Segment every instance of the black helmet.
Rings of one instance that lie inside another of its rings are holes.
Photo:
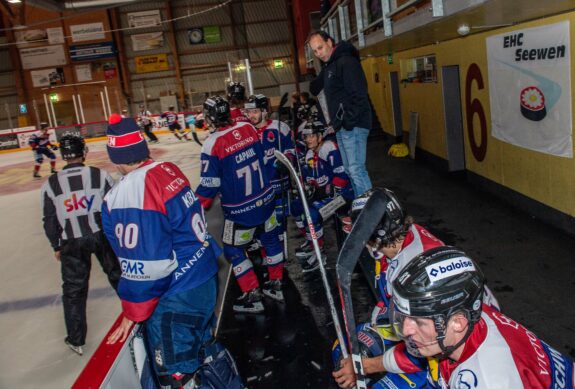
[[[406,232],[405,227],[406,213],[400,203],[395,194],[391,190],[384,188],[377,188],[369,190],[355,199],[352,203],[351,215],[353,220],[355,220],[375,190],[382,191],[387,201],[386,209],[384,214],[373,233],[370,239],[373,242],[374,246],[387,245],[395,241],[402,232]]]
[[[40,124],[40,128],[41,130],[46,129],[50,128],[49,127],[49,124],[45,122],[41,122]]]
[[[229,124],[230,116],[230,105],[226,100],[219,96],[213,96],[205,100],[203,105],[204,111],[204,117],[208,122],[210,124],[214,126],[219,127]]]
[[[324,124],[320,121],[319,120],[311,121],[311,120],[307,122],[306,123],[304,127],[301,131],[302,135],[307,135],[318,134],[323,135],[325,128]]]
[[[408,317],[424,317],[432,319],[438,334],[437,339],[439,345],[443,351],[441,357],[448,356],[456,349],[461,346],[470,334],[476,322],[480,319],[484,286],[484,276],[476,263],[463,252],[456,248],[448,246],[442,246],[425,251],[414,258],[397,274],[393,284],[393,308],[392,312],[395,331],[406,343],[409,352],[414,355],[420,356],[416,346],[409,339],[403,335],[403,322]],[[444,341],[447,325],[449,318],[457,312],[464,313],[469,323],[466,334],[462,340],[455,345],[445,346]]]
[[[296,115],[298,119],[298,120],[303,121],[308,120],[310,116],[311,112],[311,106],[307,104],[303,104],[298,107],[298,109]]]
[[[85,156],[86,148],[84,139],[81,136],[69,134],[61,137],[59,142],[61,155],[64,160],[68,160]]]
[[[257,94],[259,95],[253,95],[249,96],[248,101],[244,104],[244,108],[247,109],[260,109],[263,111],[268,111],[269,105],[268,100],[266,96],[262,94]]]
[[[231,82],[228,87],[227,89],[228,95],[228,100],[232,101],[235,100],[240,100],[242,101],[246,99],[245,94],[245,88],[241,83],[237,82]]]

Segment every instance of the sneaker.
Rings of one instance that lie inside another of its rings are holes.
[[[77,354],[81,356],[83,355],[83,350],[82,346],[76,346],[72,344],[67,340],[65,340],[66,345],[73,351]]]
[[[255,288],[250,291],[244,293],[234,302],[233,309],[235,312],[252,313],[259,313],[264,311],[264,307],[262,301],[262,296],[261,292],[259,288]]]
[[[281,280],[277,279],[278,280],[270,280],[266,282],[265,283],[262,289],[263,294],[275,300],[284,302],[284,298],[282,290],[282,284]]]
[[[34,172],[33,174],[33,178],[41,178],[41,176],[38,172]]]

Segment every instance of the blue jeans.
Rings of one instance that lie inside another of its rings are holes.
[[[355,127],[349,131],[343,128],[336,133],[337,142],[346,172],[350,178],[356,198],[368,190],[372,188],[372,184],[365,166],[366,156],[367,139],[369,134],[369,129]]]

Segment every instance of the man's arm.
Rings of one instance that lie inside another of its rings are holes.
[[[214,141],[209,137],[202,147],[201,158],[201,166],[200,183],[195,192],[199,198],[202,205],[205,209],[209,208],[217,194],[219,193],[221,185],[221,162],[218,157],[214,153]]]
[[[345,107],[345,116],[344,121],[358,122],[358,118],[365,106],[369,106],[367,83],[363,69],[360,63],[357,59],[350,57],[344,57],[339,60],[337,66],[341,68],[341,73],[343,81],[343,86],[347,96]]]
[[[324,82],[323,78],[324,76],[323,72],[324,72],[322,67],[322,69],[316,78],[310,82],[310,86],[309,87],[310,93],[311,93],[315,96],[319,95],[319,93],[323,90],[324,86]]]
[[[48,194],[46,188],[42,188],[42,197],[43,223],[44,230],[47,237],[48,238],[53,249],[56,252],[60,251],[60,243],[61,233],[62,229],[59,223],[57,216],[56,208],[54,203],[52,199]]]

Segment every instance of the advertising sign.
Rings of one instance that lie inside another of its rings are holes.
[[[62,45],[52,45],[54,46],[49,46],[30,48],[24,48],[19,50],[23,69],[27,70],[32,69],[43,68],[53,66],[59,66],[67,64],[66,55]]]
[[[161,16],[159,10],[150,10],[146,11],[129,13],[127,14],[128,24],[131,27],[147,27],[156,26],[160,25],[161,21]]]
[[[58,85],[62,85],[65,83],[65,79],[64,72],[63,68],[48,68],[50,69],[34,70],[30,72],[32,82],[34,87],[46,87]]]
[[[136,73],[142,73],[164,71],[169,70],[169,65],[167,57],[167,54],[158,54],[156,55],[141,56],[135,57]]]
[[[163,32],[159,31],[161,32],[157,32],[142,34],[137,34],[131,35],[132,45],[133,51],[141,51],[162,48],[164,45],[164,39]]]
[[[98,22],[97,23],[93,23],[77,25],[70,25],[70,31],[73,42],[77,42],[97,40],[101,40],[105,39],[105,34],[103,24],[104,23]]]
[[[115,57],[115,53],[116,51],[114,42],[105,42],[93,44],[83,45],[78,45],[70,46],[70,57],[71,61],[75,62],[92,60],[104,58],[111,58]]]

